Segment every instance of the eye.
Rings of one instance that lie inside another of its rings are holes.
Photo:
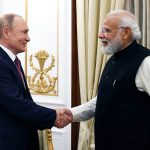
[[[106,34],[107,33],[111,33],[111,30],[109,29],[105,29]]]
[[[106,33],[107,34],[111,33],[111,30],[107,28],[102,28],[102,33]]]
[[[27,34],[28,32],[28,30],[22,30],[22,33]]]

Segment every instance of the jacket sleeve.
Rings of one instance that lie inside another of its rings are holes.
[[[18,80],[14,74],[14,72],[9,68],[11,67],[7,65],[0,61],[0,109],[1,109],[8,114],[13,117],[20,120],[33,125],[35,127],[37,127],[41,129],[51,128],[54,124],[56,117],[56,111],[53,109],[48,108],[38,105],[34,102],[33,101],[31,97],[25,96],[25,93],[24,93],[22,88],[18,85],[17,80]]]

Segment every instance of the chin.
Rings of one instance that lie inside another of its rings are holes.
[[[107,48],[103,48],[102,47],[101,52],[106,55],[111,55],[115,53],[113,52]]]
[[[25,49],[21,49],[20,51],[19,49],[19,53],[25,52]]]

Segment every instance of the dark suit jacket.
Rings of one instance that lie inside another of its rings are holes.
[[[26,88],[25,88],[23,83],[15,66],[14,63],[6,53],[0,47],[0,150],[38,150],[39,148],[37,129],[41,129],[40,130],[53,127],[56,116],[56,112],[55,110],[46,108],[38,105],[34,102],[33,101],[26,83],[25,77],[24,76],[25,84]]]

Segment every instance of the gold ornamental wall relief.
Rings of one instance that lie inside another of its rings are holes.
[[[57,79],[59,78],[51,76],[50,73],[55,66],[55,58],[52,54],[51,57],[51,62],[45,68],[45,65],[48,58],[49,60],[49,55],[47,51],[43,50],[39,50],[36,54],[35,52],[34,58],[37,59],[38,63],[36,66],[36,63],[33,63],[33,56],[32,54],[29,58],[29,64],[32,69],[33,71],[34,69],[34,73],[31,77],[31,75],[27,76],[27,80],[29,88],[31,91],[37,94],[45,94],[53,96],[56,96],[57,94],[57,89],[56,91],[57,83]]]

